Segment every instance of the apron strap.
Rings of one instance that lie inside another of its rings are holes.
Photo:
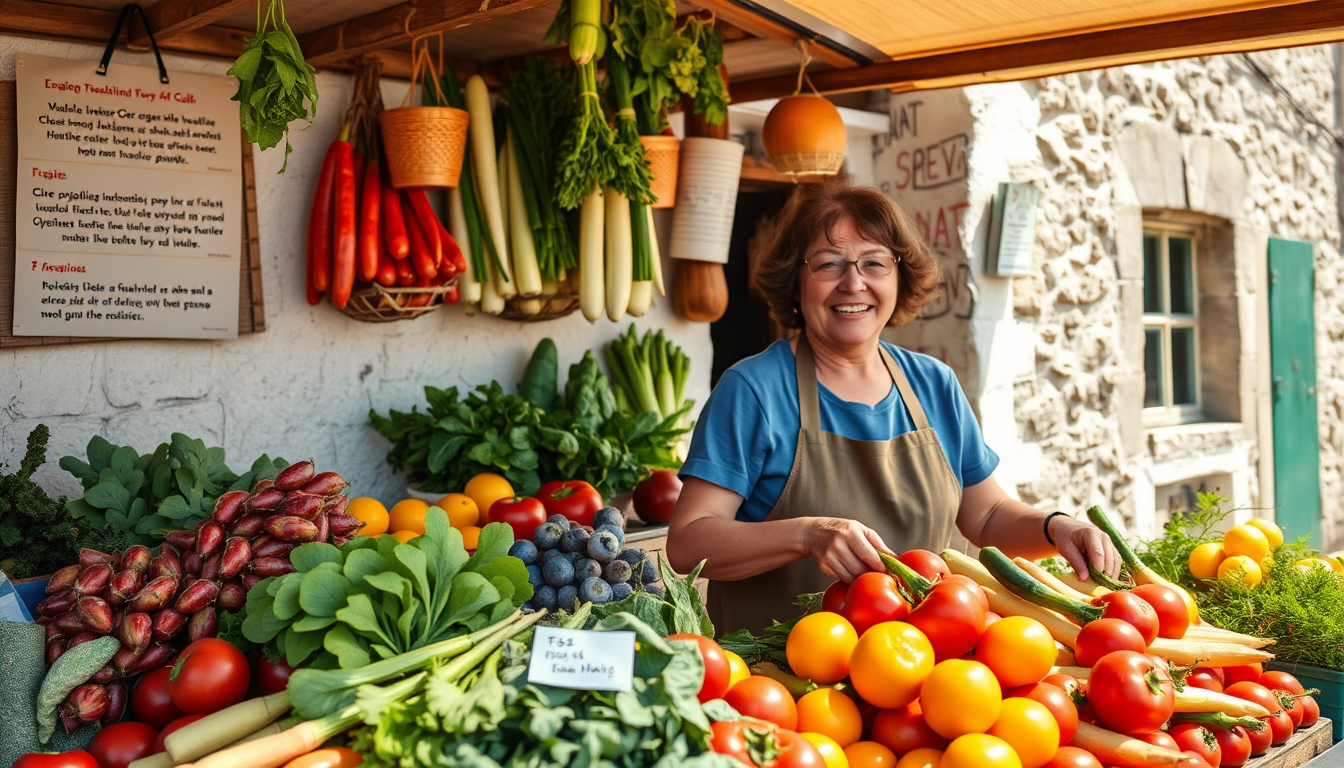
[[[884,361],[891,375],[897,389],[909,412],[916,430],[930,429],[929,422],[920,402],[915,395],[903,371],[889,352],[885,348],[879,347]]]
[[[818,385],[814,355],[805,333],[799,335],[795,363],[800,419],[800,428],[805,429],[820,430],[820,410]],[[916,430],[929,429],[930,425],[925,412],[913,391],[903,371],[888,351],[879,345],[879,349],[885,364],[900,395],[908,410]]]

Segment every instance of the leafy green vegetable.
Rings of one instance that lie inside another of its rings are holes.
[[[604,766],[678,768],[730,768],[732,760],[709,749],[710,719],[696,697],[703,675],[703,665],[693,644],[666,641],[651,626],[624,612],[604,619],[595,626],[598,631],[633,630],[637,639],[632,691],[626,692],[575,691],[527,683],[527,653],[514,644],[502,654],[492,654],[481,668],[466,676],[446,665],[430,672],[422,693],[404,698],[370,697],[358,699],[366,724],[357,731],[353,745],[371,766],[430,764],[452,767],[537,768],[544,766]],[[724,705],[716,714],[737,716]]]
[[[664,418],[649,412],[634,414],[617,408],[612,386],[590,351],[569,369],[562,410],[547,412],[523,397],[505,394],[498,383],[480,386],[462,399],[457,389],[424,388],[429,406],[426,413],[390,411],[386,418],[371,410],[370,416],[374,428],[393,443],[388,455],[389,465],[406,470],[421,489],[433,492],[461,491],[472,476],[484,471],[500,472],[519,494],[532,495],[544,481],[581,478],[594,486],[606,499],[635,486],[651,468],[673,468],[679,465],[672,449],[687,430],[679,425],[691,404]]]
[[[538,408],[544,411],[554,410],[557,398],[558,386],[558,353],[554,342],[549,337],[541,339],[526,367],[521,390],[522,396]]]
[[[1201,544],[1213,541],[1221,541],[1223,534],[1218,525],[1233,511],[1222,506],[1226,500],[1217,493],[1198,492],[1196,510],[1177,513],[1166,523],[1161,537],[1140,543],[1138,554],[1145,564],[1164,577],[1189,589],[1198,590],[1201,586],[1188,569],[1189,554]]]
[[[694,98],[694,112],[704,114],[710,124],[722,124],[727,115],[728,93],[719,66],[723,60],[723,41],[712,23],[690,17],[680,29],[676,29],[676,8],[672,0],[615,0],[612,4],[612,19],[609,29],[613,49],[617,55],[629,63],[633,71],[633,92],[640,134],[648,135],[661,134],[666,127],[666,110],[684,95]]]
[[[679,633],[697,634],[714,638],[714,627],[707,614],[699,592],[694,583],[704,565],[703,560],[685,577],[679,577],[659,555],[658,563],[666,597],[661,598],[638,587],[632,595],[620,601],[601,605],[583,604],[591,613],[591,620],[584,623],[590,627],[606,619],[622,613],[630,614],[651,627],[662,636]]]
[[[286,21],[283,0],[266,1],[266,14],[262,14],[263,1],[258,0],[257,35],[245,40],[244,50],[227,73],[238,77],[239,89],[232,99],[240,103],[241,124],[249,140],[264,149],[272,148],[285,139],[285,159],[279,172],[286,171],[288,155],[292,150],[288,142],[289,122],[306,117],[311,123],[311,114],[315,114],[318,95],[315,83],[315,69],[305,62],[297,40]]]
[[[73,456],[62,457],[60,466],[79,480],[86,490],[84,498],[69,501],[66,505],[72,517],[95,529],[122,533],[126,540],[120,545],[102,551],[113,551],[135,543],[153,545],[169,530],[190,529],[209,516],[216,498],[232,490],[250,490],[258,479],[274,479],[289,464],[280,458],[259,457],[244,474],[238,475],[227,467],[223,448],[207,448],[202,440],[174,432],[169,443],[161,444],[154,452],[142,456],[132,447],[114,445],[96,434],[86,448],[87,462]]]
[[[482,529],[475,554],[468,557],[460,531],[450,527],[445,511],[433,507],[425,518],[426,533],[404,544],[389,537],[358,537],[339,549],[331,544],[312,542],[297,547],[289,557],[297,572],[262,580],[249,593],[242,635],[252,643],[274,643],[293,667],[312,660],[314,667],[352,669],[476,631],[504,620],[534,594],[523,562],[506,554],[513,543],[512,528],[499,522]]]
[[[749,665],[764,661],[773,663],[786,673],[791,671],[785,652],[787,638],[794,625],[805,616],[819,610],[821,605],[822,593],[810,593],[797,596],[793,604],[801,608],[802,612],[796,617],[784,623],[774,619],[759,637],[751,635],[749,630],[743,629],[730,633],[720,638],[719,643],[726,650],[730,650],[739,655]]]
[[[0,565],[11,578],[26,578],[51,572],[60,565],[75,562],[81,545],[106,543],[98,533],[71,520],[65,508],[65,498],[53,499],[31,477],[45,463],[49,429],[44,425],[37,425],[27,437],[27,449],[16,473],[11,475],[0,474]]]

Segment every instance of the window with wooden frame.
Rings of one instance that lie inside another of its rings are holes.
[[[1146,222],[1143,238],[1144,254],[1144,280],[1143,303],[1145,392],[1144,405],[1144,422],[1150,425],[1170,424],[1202,418],[1199,372],[1199,321],[1197,287],[1197,241],[1194,230]]]

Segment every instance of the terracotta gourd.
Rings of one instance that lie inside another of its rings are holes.
[[[843,165],[847,133],[844,122],[835,106],[827,99],[814,95],[796,95],[779,100],[769,113],[762,128],[762,141],[766,154],[777,171],[783,175],[835,175]]]

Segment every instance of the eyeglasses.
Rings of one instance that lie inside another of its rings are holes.
[[[851,264],[855,266],[858,274],[864,278],[880,278],[890,275],[900,259],[884,254],[865,255],[857,260],[848,260],[835,255],[819,255],[805,262],[811,275],[820,280],[836,280],[841,278]]]

